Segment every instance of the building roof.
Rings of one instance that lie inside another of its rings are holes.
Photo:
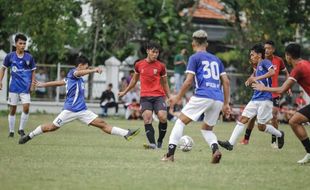
[[[200,0],[198,6],[194,11],[193,13],[193,8],[185,9],[181,14],[181,16],[184,16],[189,15],[195,18],[206,19],[217,19],[226,20],[230,18],[223,12],[224,6],[216,0]]]

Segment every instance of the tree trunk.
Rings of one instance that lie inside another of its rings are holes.
[[[96,65],[96,56],[98,39],[100,27],[100,23],[98,10],[94,10],[95,17],[94,15],[95,21],[95,33],[94,44],[92,54],[92,61],[90,66],[92,67]],[[94,74],[92,73],[90,73],[88,79],[88,99],[90,100],[94,100],[92,91],[93,89],[93,78]]]

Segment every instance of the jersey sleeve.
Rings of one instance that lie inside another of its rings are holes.
[[[161,64],[161,68],[162,67],[160,72],[160,76],[166,76],[167,74],[166,68],[164,64]]]
[[[219,74],[221,75],[225,75],[226,73],[225,68],[221,60],[220,59],[216,59],[218,60],[219,68]]]
[[[283,60],[281,58],[280,60],[280,69],[279,70],[281,71],[286,70],[286,67]]]
[[[136,63],[134,67],[134,69],[135,73],[140,74],[139,67],[139,63]]]
[[[70,70],[67,76],[68,78],[75,79],[80,78],[76,76],[75,77],[75,72],[78,70],[75,69],[71,69],[73,70]]]
[[[3,66],[6,68],[10,67],[11,65],[10,58],[11,60],[11,54],[8,54],[5,58],[3,62]]]
[[[299,80],[302,75],[301,73],[300,75],[301,69],[300,71],[300,66],[299,68],[298,66],[294,68],[290,73],[290,74],[289,78],[293,79],[295,81],[299,81]]]
[[[31,55],[30,62],[31,70],[35,70],[36,68],[36,64],[34,59]]]
[[[272,68],[273,68],[272,62],[267,60],[263,61],[263,62],[262,66],[267,70],[271,69]]]
[[[190,73],[195,75],[196,73],[196,67],[198,66],[196,66],[194,57],[191,56],[189,59],[186,71],[186,73]]]

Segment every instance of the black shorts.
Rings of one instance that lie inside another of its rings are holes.
[[[274,97],[276,98],[272,98],[273,102],[273,106],[279,108],[280,106],[280,97]]]
[[[146,110],[156,111],[154,112],[157,114],[159,110],[167,111],[167,109],[164,97],[160,96],[161,97],[141,97],[140,102],[141,107],[141,111],[142,113]]]
[[[310,104],[304,107],[297,111],[306,117],[310,120]]]

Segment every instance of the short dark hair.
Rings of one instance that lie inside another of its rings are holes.
[[[20,40],[27,41],[27,37],[23,34],[20,33],[16,35],[14,41],[15,39],[15,44],[20,38]]]
[[[113,87],[113,85],[114,84],[110,83],[109,82],[108,87]]]
[[[301,46],[299,44],[295,43],[290,43],[285,49],[285,53],[289,54],[293,59],[297,59],[301,57]]]
[[[275,45],[274,41],[270,40],[269,40],[264,43],[272,46],[275,47]]]
[[[79,64],[86,65],[84,64],[89,64],[89,60],[84,56],[78,56],[75,61],[75,64],[76,68]]]
[[[146,49],[146,50],[155,49],[160,51],[160,47],[161,48],[159,44],[155,42],[149,42],[148,44],[147,42]]]
[[[263,60],[265,57],[265,51],[264,46],[260,43],[256,44],[249,50],[256,52],[257,53],[261,53],[262,55]]]

